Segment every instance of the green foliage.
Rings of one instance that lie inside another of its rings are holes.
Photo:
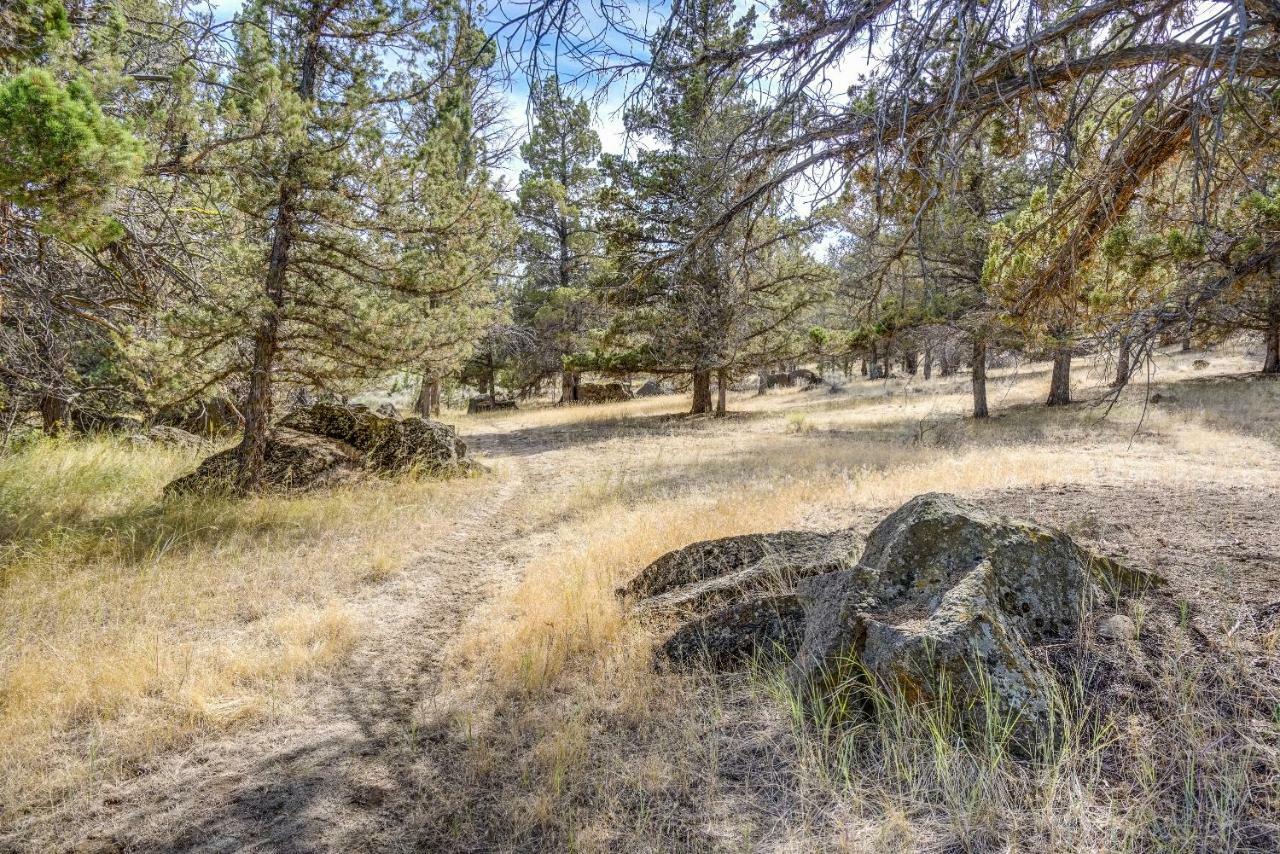
[[[77,80],[63,85],[42,69],[28,69],[0,83],[0,146],[6,153],[0,164],[0,197],[16,205],[38,210],[46,230],[77,238],[95,234],[99,239],[117,236],[118,228],[105,223],[104,211],[118,186],[138,176],[142,158],[142,145],[119,122],[105,115],[87,85]]]
[[[66,8],[62,0],[6,0],[4,7],[0,8],[0,71],[38,61],[54,49],[71,38],[72,28]]]

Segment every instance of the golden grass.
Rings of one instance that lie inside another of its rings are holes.
[[[441,522],[449,503],[481,488],[477,482],[379,484],[294,499],[264,498],[239,502],[201,498],[161,500],[162,486],[195,463],[193,452],[105,439],[37,443],[0,460],[0,779],[0,803],[12,814],[114,778],[148,756],[205,734],[281,711],[298,680],[325,672],[344,659],[361,629],[346,602],[361,584],[390,577]]]
[[[754,849],[761,825],[730,808],[714,806],[723,729],[761,724],[776,754],[751,772],[776,781],[782,801],[807,803],[813,814],[787,815],[787,833],[765,823],[775,844],[798,849],[923,850],[954,843],[979,850],[1001,835],[1058,851],[1143,850],[1155,839],[1183,834],[1180,844],[1230,837],[1242,806],[1238,772],[1249,756],[1224,757],[1219,778],[1193,780],[1198,799],[1220,787],[1224,802],[1188,804],[1186,815],[1160,816],[1180,773],[1195,778],[1198,758],[1161,756],[1179,737],[1217,740],[1232,723],[1204,721],[1206,705],[1175,696],[1169,701],[1191,728],[1132,748],[1133,762],[1167,770],[1174,779],[1143,776],[1132,796],[1105,791],[1099,769],[1105,744],[1083,741],[1033,772],[1010,761],[971,754],[956,739],[930,740],[927,721],[908,720],[872,749],[812,742],[806,729],[765,724],[790,701],[772,689],[654,672],[652,630],[627,619],[613,590],[658,555],[697,540],[793,526],[822,528],[873,523],[881,513],[926,490],[969,494],[1070,484],[1146,482],[1184,488],[1205,482],[1265,485],[1277,475],[1276,447],[1254,428],[1253,415],[1267,406],[1275,385],[1198,392],[1194,409],[1147,407],[1145,389],[1134,388],[1109,412],[1086,406],[1054,411],[1037,406],[1045,381],[1041,371],[1023,371],[1001,380],[999,417],[984,423],[961,419],[969,404],[965,377],[915,396],[891,382],[892,397],[862,385],[841,395],[795,392],[733,397],[730,408],[750,415],[720,423],[698,419],[641,430],[625,416],[682,410],[683,398],[668,407],[648,401],[610,406],[606,413],[576,410],[506,416],[508,426],[616,422],[618,436],[591,446],[596,472],[570,494],[547,497],[538,513],[557,528],[557,548],[534,559],[511,596],[478,622],[459,649],[458,676],[468,709],[495,708],[497,716],[476,738],[487,767],[509,768],[497,781],[514,837],[555,840],[587,850],[690,844],[677,823],[655,814],[684,798],[707,799],[694,821],[727,809],[716,838],[727,848]],[[1175,382],[1199,377],[1179,370]]]

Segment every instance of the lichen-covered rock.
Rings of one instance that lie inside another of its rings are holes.
[[[787,388],[795,386],[795,382],[790,373],[777,373],[766,375],[764,384],[766,389],[781,388],[785,387]]]
[[[950,703],[959,718],[982,730],[993,724],[1009,731],[1016,744],[1030,748],[1050,734],[1060,688],[1047,651],[1079,638],[1082,622],[1094,603],[1157,583],[1156,579],[1085,551],[1064,533],[994,515],[952,496],[930,493],[911,500],[881,522],[869,536],[860,559],[853,562],[854,538],[848,530],[830,534],[795,532],[734,537],[694,544],[660,557],[620,592],[640,597],[640,612],[691,610],[700,616],[677,631],[663,646],[662,653],[675,661],[706,660],[715,666],[729,666],[759,652],[777,648],[792,656],[788,677],[801,696],[812,697],[872,686],[897,693],[909,702]],[[761,596],[769,588],[781,595]]]
[[[361,454],[345,442],[282,427],[273,430],[267,445],[262,480],[263,489],[273,492],[302,492],[354,482],[361,474]],[[169,495],[194,494],[228,494],[234,490],[238,471],[238,460],[235,447],[212,455],[203,460],[194,472],[168,484],[164,492]]]
[[[487,397],[475,397],[468,400],[467,410],[468,414],[475,414],[518,409],[515,400],[503,399],[492,400]]]
[[[454,428],[443,423],[416,418],[396,419],[383,417],[362,406],[317,403],[309,407],[294,410],[281,422],[281,426],[341,441],[354,448],[361,453],[363,467],[385,474],[399,474],[414,468],[428,473],[448,475],[468,470],[473,465],[466,457],[466,446],[458,437]]]
[[[399,419],[400,415],[395,405],[390,402],[385,402],[377,406],[374,410],[376,414],[384,418]]]
[[[667,395],[674,393],[674,388],[666,382],[655,379],[650,379],[641,385],[635,393],[635,397],[645,397]]]
[[[631,400],[632,395],[622,383],[616,382],[608,383],[580,383],[577,388],[577,402],[591,404]]]
[[[801,575],[811,575],[840,568],[843,562],[852,558],[853,539],[846,531],[833,534],[797,531],[783,531],[771,533],[742,535],[695,543],[662,555],[618,591],[620,595],[645,600],[678,594],[688,586],[752,572]]]
[[[793,384],[806,388],[812,388],[820,385],[824,383],[823,378],[819,375],[812,371],[804,368],[798,368],[791,371],[789,375]]]
[[[731,666],[760,655],[776,655],[787,659],[795,654],[804,632],[804,608],[795,594],[784,594],[738,603],[714,612],[681,627],[661,647],[664,658],[676,663],[696,661],[719,667]]]
[[[203,448],[209,444],[206,439],[183,429],[164,425],[154,425],[144,431],[132,434],[128,439],[133,443],[139,445],[163,445],[191,449]]]
[[[676,614],[699,617],[676,632],[663,646],[662,653],[673,662],[705,661],[722,668],[758,655],[783,651],[789,656],[795,652],[803,632],[803,610],[792,594],[799,579],[851,566],[857,542],[850,532],[822,533],[791,531],[766,534],[752,534],[693,544],[660,557],[617,593],[636,599],[633,613],[647,617]]]
[[[884,520],[872,533],[856,569],[802,580],[797,591],[806,612],[805,636],[789,672],[793,684],[803,692],[826,692],[868,676],[912,702],[948,702],[978,728],[994,721],[1011,729],[1018,744],[1033,745],[1048,735],[1054,715],[1056,676],[1037,649],[1076,638],[1085,612],[1111,588],[1130,588],[1149,580],[1084,551],[1064,533],[992,515],[952,496],[930,493],[911,500]]]

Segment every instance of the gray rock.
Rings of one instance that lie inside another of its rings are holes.
[[[681,627],[661,647],[661,654],[674,663],[701,662],[717,667],[731,666],[760,655],[780,656],[788,659],[794,654],[803,636],[804,622],[804,608],[793,593],[746,601],[721,609]]]
[[[763,650],[778,649],[793,657],[787,675],[799,694],[810,697],[877,686],[913,702],[953,704],[961,720],[984,730],[991,718],[1012,731],[1015,745],[1029,749],[1050,735],[1059,688],[1047,650],[1078,638],[1082,621],[1095,602],[1157,584],[1159,580],[1087,552],[1062,532],[996,516],[950,495],[926,494],[911,500],[881,522],[868,538],[860,560],[851,561],[855,541],[849,531],[826,534],[793,532],[735,537],[695,544],[660,557],[620,592],[642,597],[640,612],[717,609],[682,627],[663,645],[662,653],[675,661],[704,660],[724,667]],[[781,596],[760,598],[765,589],[784,591]]]
[[[1132,619],[1122,614],[1111,614],[1103,617],[1097,622],[1095,630],[1098,637],[1113,641],[1122,642],[1136,639],[1138,634],[1136,625]]]
[[[590,404],[631,400],[632,395],[622,383],[616,382],[609,383],[580,383],[577,388],[577,395],[576,402]]]
[[[376,414],[384,418],[399,419],[400,415],[393,403],[385,402],[376,407],[374,411]]]
[[[635,397],[645,397],[667,395],[674,393],[674,389],[668,383],[655,379],[650,379],[641,385],[635,393]]]
[[[768,389],[784,387],[787,388],[795,386],[795,381],[790,373],[778,373],[774,374],[770,374],[765,377],[765,388]]]
[[[209,399],[190,401],[178,406],[163,408],[153,417],[153,423],[182,429],[200,436],[221,436],[231,434],[242,429],[244,424],[244,418],[235,404],[228,397],[214,397]]]
[[[802,368],[797,368],[789,373],[792,384],[801,386],[805,388],[812,388],[821,385],[825,382],[821,376],[810,370]]]
[[[807,579],[798,589],[807,614],[805,637],[789,673],[794,686],[803,691],[824,691],[868,677],[913,702],[952,702],[972,725],[985,728],[989,716],[1011,727],[1017,744],[1031,746],[1049,736],[1055,709],[1056,676],[1036,649],[1076,638],[1085,612],[1111,588],[1132,588],[1141,578],[1083,550],[1062,532],[991,515],[975,506],[948,495],[926,494],[910,501],[883,521],[870,535],[856,571]]]
[[[414,417],[401,420],[383,417],[362,406],[319,403],[295,410],[281,422],[281,426],[344,442],[361,453],[363,467],[384,474],[400,474],[412,469],[435,475],[446,476],[463,473],[471,468],[465,444],[459,439],[454,428],[443,423]]]
[[[343,442],[282,427],[273,430],[267,445],[262,480],[264,490],[271,492],[302,492],[349,483],[359,479],[362,466],[361,455],[356,449]],[[165,488],[166,495],[201,494],[229,494],[234,490],[238,471],[237,448],[230,448],[205,458],[194,472],[171,482]]]
[[[476,397],[468,400],[467,413],[472,414],[518,409],[515,400],[502,399],[492,400],[486,397]]]
[[[152,443],[193,449],[203,447],[209,443],[202,437],[180,428],[161,425],[154,425],[138,436],[141,438]]]
[[[646,600],[662,597],[680,598],[689,587],[747,574],[810,575],[839,568],[841,563],[850,559],[855,547],[852,536],[847,532],[832,534],[796,531],[742,535],[695,543],[662,555],[618,591],[620,595]]]

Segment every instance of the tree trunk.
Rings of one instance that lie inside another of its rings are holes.
[[[1265,332],[1265,351],[1263,373],[1268,374],[1280,374],[1280,304],[1275,304],[1268,316],[1268,325]]]
[[[972,363],[973,418],[987,418],[989,414],[987,402],[986,383],[986,340],[980,336],[975,336],[973,340]]]
[[[282,183],[277,209],[277,215],[264,290],[270,304],[255,333],[253,359],[243,413],[244,417],[244,434],[237,451],[238,461],[237,488],[243,495],[260,491],[273,406],[273,373],[279,345],[279,325],[284,302],[284,285],[288,269],[294,226],[295,189],[290,178]],[[292,173],[296,167],[289,165],[288,169]]]
[[[563,371],[561,375],[561,397],[559,403],[563,404],[575,402],[579,401],[579,393],[580,373],[575,371]]]
[[[253,360],[244,410],[244,435],[237,449],[238,465],[236,488],[242,495],[260,490],[271,419],[273,373],[279,346],[279,328],[284,305],[284,293],[297,212],[300,175],[302,170],[300,154],[294,154],[288,159],[280,182],[272,240],[263,291],[270,303],[255,333]],[[313,101],[320,53],[319,29],[323,26],[322,15],[312,14],[300,63],[296,92],[304,104]]]
[[[70,412],[70,404],[65,394],[56,390],[50,390],[41,395],[38,406],[42,421],[42,428],[44,433],[49,436],[56,436],[60,434],[69,422]]]
[[[438,416],[440,412],[440,379],[424,373],[419,393],[414,404],[414,412],[424,419],[428,419],[434,416]]]
[[[726,416],[726,404],[728,380],[727,369],[721,368],[717,370],[717,395],[714,416],[717,418],[722,418]]]
[[[1071,403],[1070,388],[1070,372],[1072,355],[1070,347],[1066,346],[1056,350],[1054,354],[1052,375],[1050,392],[1047,401],[1048,406],[1064,405]]]
[[[931,379],[932,371],[933,355],[930,347],[926,347],[923,356],[923,375],[925,380]]]
[[[1116,368],[1115,375],[1111,383],[1112,388],[1120,388],[1125,386],[1128,382],[1131,370],[1131,346],[1128,337],[1123,337],[1120,343],[1116,358]]]
[[[693,373],[693,401],[691,414],[704,414],[712,411],[712,403],[710,389],[711,372],[706,369],[696,369]]]
[[[864,355],[861,359],[860,371],[862,376],[866,377],[868,374],[868,368],[867,359]]]
[[[941,376],[945,377],[953,375],[956,369],[955,364],[955,356],[952,346],[948,345],[940,349],[939,357],[940,371]]]
[[[1192,350],[1192,341],[1190,333],[1187,333],[1183,335],[1181,342],[1181,352],[1188,352]]]
[[[918,353],[914,350],[909,350],[903,354],[904,369],[907,374],[911,376],[916,376],[918,372]]]
[[[768,374],[766,369],[761,368],[758,373],[757,392],[757,396],[764,396],[767,390],[767,378]]]

